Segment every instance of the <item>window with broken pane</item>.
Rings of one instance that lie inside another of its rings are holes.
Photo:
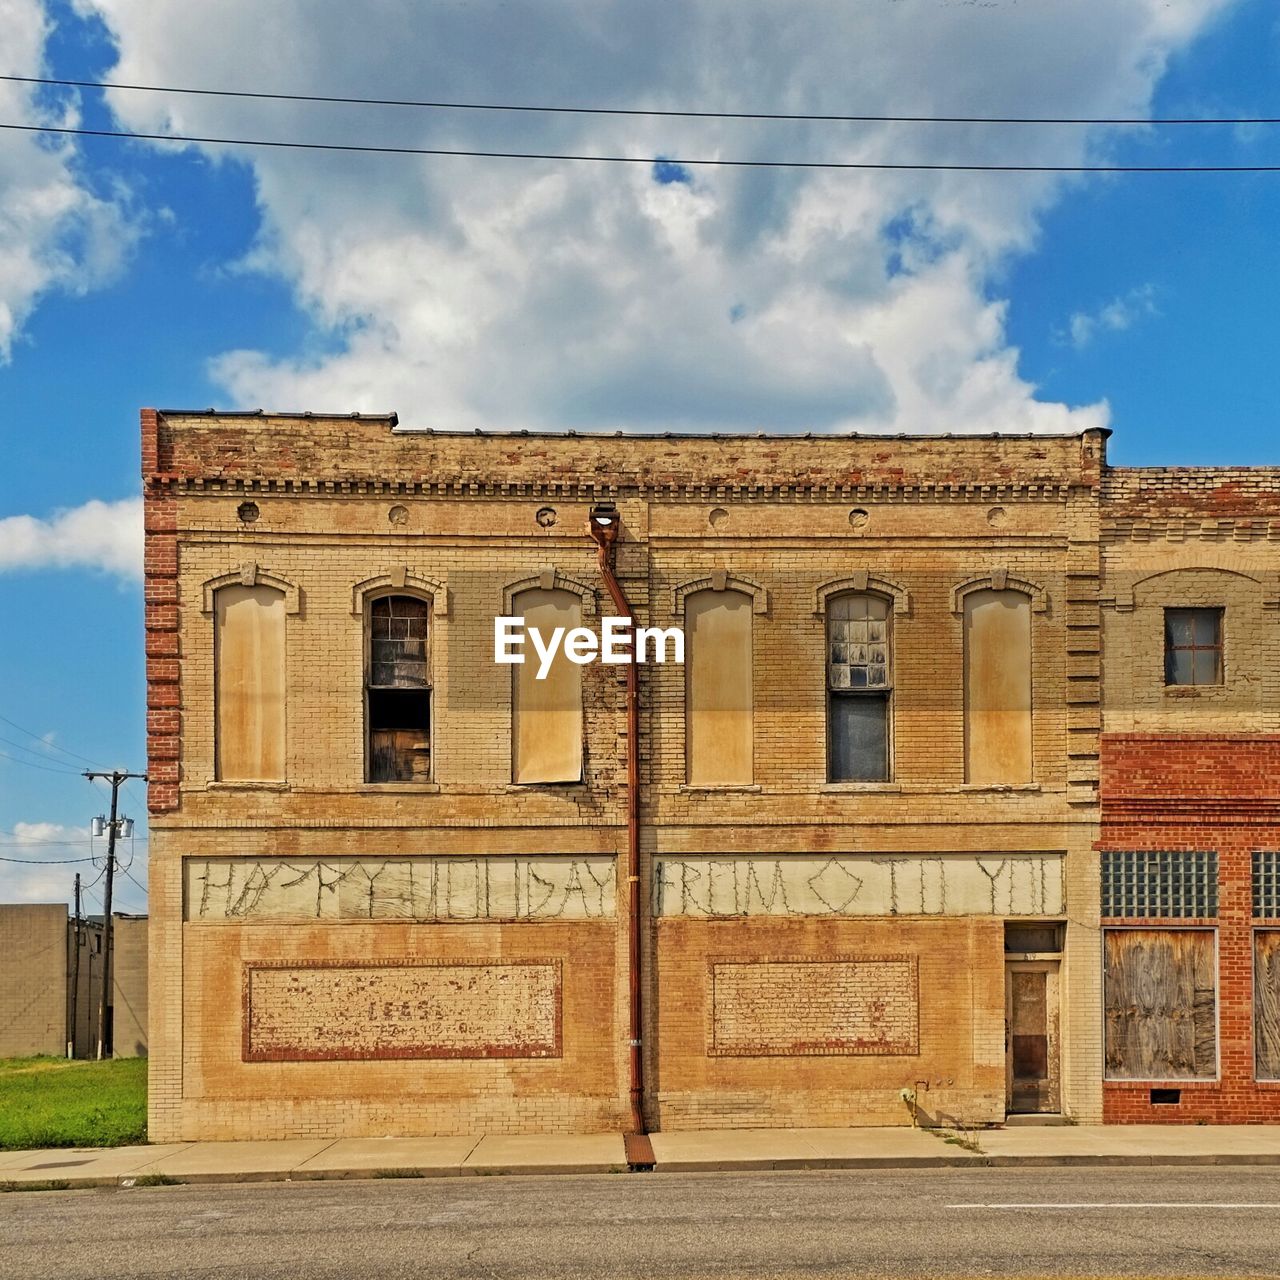
[[[1223,610],[1219,608],[1165,608],[1165,684],[1173,686],[1196,686],[1223,684],[1223,649],[1222,634]]]
[[[431,769],[430,616],[429,603],[409,596],[385,596],[372,601],[369,612],[368,669],[366,688],[367,752],[367,780],[371,782],[401,782],[428,781]]]
[[[891,601],[872,593],[849,593],[832,598],[827,605],[826,654],[828,721],[828,779],[834,782],[887,780],[889,776],[889,711],[892,688],[891,633]]]

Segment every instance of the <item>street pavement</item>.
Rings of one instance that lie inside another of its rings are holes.
[[[1280,1274],[1280,1169],[1273,1167],[1136,1168],[968,1168],[725,1173],[409,1178],[245,1184],[204,1184],[17,1193],[0,1196],[0,1275],[28,1280],[131,1277],[335,1279],[353,1277],[622,1279],[645,1277],[1274,1276]]]

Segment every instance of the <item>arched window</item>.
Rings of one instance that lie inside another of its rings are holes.
[[[213,591],[215,691],[215,777],[222,781],[282,781],[285,776],[285,592],[269,586],[228,584]]]
[[[686,647],[686,779],[691,786],[748,785],[753,781],[753,700],[752,645],[753,597],[741,591],[706,589],[684,597]]]
[[[371,783],[428,781],[431,776],[431,722],[430,605],[420,598],[404,595],[385,595],[374,598],[369,604],[365,691],[366,705],[366,778]]]
[[[834,782],[861,781],[884,781],[890,778],[891,705],[893,682],[892,645],[892,600],[871,592],[849,592],[829,597],[826,603],[826,648],[828,780]]]
[[[1032,781],[1032,712],[1031,597],[1019,590],[983,588],[969,591],[963,596],[965,706],[965,780],[974,784],[1020,784]]]
[[[513,666],[512,728],[513,780],[517,783],[543,783],[580,782],[582,775],[583,710],[582,705],[582,667],[568,658],[560,646],[543,680],[537,678],[541,665],[529,644],[524,662]],[[570,590],[533,587],[514,594],[511,613],[524,619],[525,635],[537,629],[549,642],[557,627],[565,634],[582,624],[582,598]]]

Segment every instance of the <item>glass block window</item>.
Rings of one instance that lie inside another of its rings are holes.
[[[1102,915],[1113,918],[1214,918],[1218,915],[1217,853],[1213,851],[1109,851],[1102,854]]]
[[[1165,684],[1173,686],[1219,685],[1223,683],[1223,610],[1219,608],[1166,608],[1165,613]]]
[[[1255,918],[1275,919],[1280,917],[1280,851],[1254,851],[1252,857],[1252,892],[1253,914]]]

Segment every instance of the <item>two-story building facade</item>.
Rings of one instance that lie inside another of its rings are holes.
[[[151,844],[151,1134],[154,1139],[795,1125],[1001,1122],[1012,1113],[1121,1118],[1123,1085],[1104,1084],[1104,1032],[1115,1020],[1102,979],[1120,922],[1102,934],[1099,778],[1102,714],[1105,498],[1120,484],[1105,462],[1105,435],[958,437],[466,435],[405,429],[389,417],[143,412]],[[495,661],[495,619],[542,631],[599,630],[625,606],[646,626],[682,631],[685,662],[605,663]]]

